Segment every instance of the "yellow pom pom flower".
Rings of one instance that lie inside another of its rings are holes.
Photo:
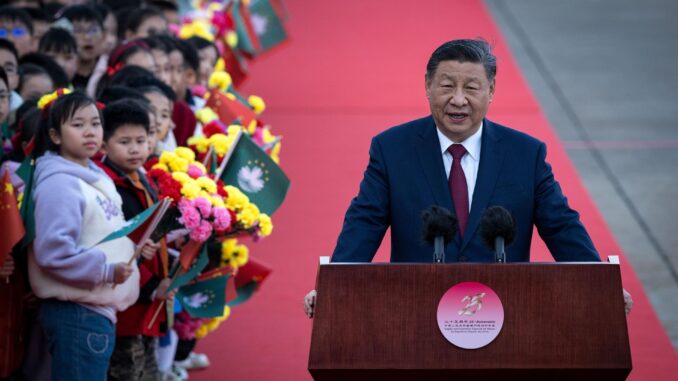
[[[264,100],[260,97],[255,95],[251,95],[248,97],[248,101],[250,105],[253,109],[256,114],[262,114],[266,107]]]
[[[242,210],[245,206],[249,204],[249,200],[248,196],[244,194],[237,188],[233,186],[227,185],[226,184],[225,189],[228,194],[228,198],[226,200],[226,207],[231,210],[238,211]]]
[[[217,61],[214,67],[214,72],[223,71],[225,71],[225,63],[224,59],[220,57]],[[235,46],[234,44],[232,47]]]
[[[208,150],[211,143],[209,139],[204,136],[195,136],[188,139],[187,142],[188,145],[194,145],[199,153],[206,153]]]
[[[273,226],[271,218],[266,214],[265,213],[261,213],[259,217],[259,229],[260,227],[259,235],[262,237],[266,237],[270,235],[273,229]]]
[[[162,163],[157,163],[152,166],[152,169],[160,169],[164,171],[169,172],[169,169],[166,164]]]
[[[213,207],[220,208],[226,208],[224,201],[222,197],[218,195],[211,195],[209,199]]]
[[[219,156],[224,156],[228,150],[231,144],[227,136],[223,134],[215,134],[210,137],[209,140],[210,143],[214,148],[215,153]]]
[[[182,185],[181,192],[182,195],[191,200],[199,196],[202,190],[196,183],[192,181],[188,181]]]
[[[225,71],[215,71],[210,77],[208,81],[208,88],[216,88],[222,91],[226,91],[226,90],[232,83],[232,79],[230,75]]]
[[[218,115],[211,108],[207,107],[203,107],[196,112],[196,118],[204,125],[205,125],[212,121],[216,119],[218,119]]]
[[[236,32],[234,31],[230,31],[226,33],[225,38],[225,42],[227,43],[229,47],[234,48],[238,43],[238,37]]]
[[[213,194],[217,192],[217,186],[215,182],[211,179],[208,177],[200,177],[195,180],[195,183],[203,189],[210,194]]]
[[[188,182],[192,182],[192,179],[187,173],[183,172],[173,172],[172,174],[172,178],[182,184],[182,185]]]
[[[237,218],[240,223],[246,228],[250,228],[254,226],[259,219],[260,212],[257,206],[253,203],[249,203],[245,205],[239,213],[237,213]]]
[[[179,157],[190,161],[194,161],[195,159],[195,153],[190,149],[186,147],[177,147],[175,150],[175,154]]]

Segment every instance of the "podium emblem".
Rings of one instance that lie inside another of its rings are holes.
[[[504,310],[501,301],[497,295],[490,287],[478,282],[464,282],[451,287],[443,296],[438,304],[437,317],[439,329],[444,337],[455,346],[465,349],[475,349],[483,347],[492,342],[498,335],[503,325],[504,317]]]

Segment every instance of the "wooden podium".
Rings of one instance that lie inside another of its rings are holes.
[[[625,380],[632,369],[619,265],[606,263],[511,263],[498,264],[324,264],[319,267],[317,282],[317,299],[308,367],[314,380],[578,380]],[[489,286],[499,297],[504,309],[504,323],[501,331],[494,341],[482,348],[472,350],[462,349],[448,342],[438,328],[437,316],[438,303],[447,290],[460,282],[478,282]]]

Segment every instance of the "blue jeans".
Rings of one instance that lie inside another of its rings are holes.
[[[52,356],[52,381],[64,380],[73,381],[105,381],[110,359],[115,343],[115,325],[105,317],[76,303],[60,301],[55,299],[43,300],[40,309],[39,318],[45,332],[50,352]]]

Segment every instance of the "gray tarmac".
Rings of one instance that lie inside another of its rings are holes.
[[[635,1],[631,0],[484,0],[506,39],[521,70],[550,122],[563,142],[583,181],[641,281],[674,346],[678,350],[678,211],[678,42],[678,1],[666,0]]]

